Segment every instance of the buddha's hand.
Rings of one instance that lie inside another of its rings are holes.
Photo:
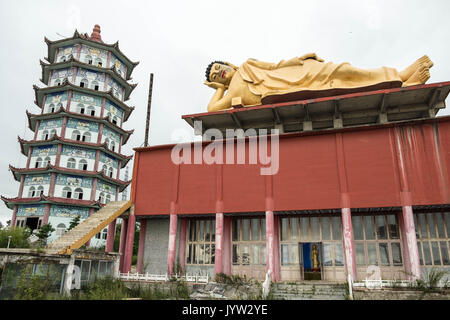
[[[226,88],[224,84],[216,82],[211,82],[205,81],[204,84],[211,88],[215,89],[218,90],[216,89],[221,89],[225,90]]]

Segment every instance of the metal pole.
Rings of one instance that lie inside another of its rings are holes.
[[[10,243],[12,236],[8,236],[8,241],[7,248],[9,248],[10,244]]]
[[[147,147],[148,145],[148,141],[149,127],[150,119],[151,103],[152,95],[153,77],[153,73],[151,73],[150,76],[149,92],[148,99],[147,113],[146,124],[145,134],[144,147]]]

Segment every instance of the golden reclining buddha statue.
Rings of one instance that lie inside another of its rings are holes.
[[[231,108],[233,105],[248,106],[329,96],[348,93],[408,86],[423,84],[429,79],[430,75],[429,69],[434,65],[427,55],[420,58],[408,67],[400,72],[393,68],[385,67],[373,69],[359,69],[346,62],[338,64],[331,62],[325,62],[314,53],[310,53],[287,61],[283,60],[276,64],[249,59],[239,67],[227,62],[215,61],[210,63],[206,70],[206,85],[213,88],[215,92],[208,105],[208,112],[218,111]]]

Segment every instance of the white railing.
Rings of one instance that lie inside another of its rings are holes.
[[[142,274],[136,273],[132,274],[130,272],[126,273],[120,273],[118,277],[122,280],[133,281],[168,281],[171,279],[182,280],[187,282],[202,283],[209,283],[209,275],[188,275],[182,276],[177,274],[170,276],[167,273],[163,275],[155,274],[148,274],[150,273]]]
[[[381,289],[385,287],[407,287],[411,286],[412,282],[408,280],[383,280],[379,279],[373,280],[366,279],[364,280],[359,282],[355,282],[353,283],[353,287],[365,287],[369,289]]]

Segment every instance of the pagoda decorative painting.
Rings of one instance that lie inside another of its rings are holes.
[[[48,63],[41,61],[42,73],[41,81],[47,86],[42,88],[34,85],[35,103],[41,110],[36,113],[27,112],[29,128],[34,132],[34,138],[30,140],[19,139],[21,151],[27,158],[26,168],[10,167],[15,180],[20,182],[18,196],[13,198],[1,197],[6,205],[13,210],[11,226],[28,227],[33,230],[49,222],[56,230],[49,239],[50,242],[66,231],[72,218],[78,215],[83,220],[110,201],[119,200],[119,195],[131,182],[120,180],[120,173],[132,157],[122,154],[122,147],[128,140],[133,131],[124,129],[123,124],[129,117],[134,108],[125,104],[136,85],[128,83],[132,72],[137,63],[131,61],[119,50],[118,42],[108,45],[101,40],[100,27],[96,25],[91,35],[75,32],[73,37],[55,41],[44,39],[48,46]],[[106,240],[106,228],[102,233],[93,238],[90,245],[95,246],[104,245]]]

